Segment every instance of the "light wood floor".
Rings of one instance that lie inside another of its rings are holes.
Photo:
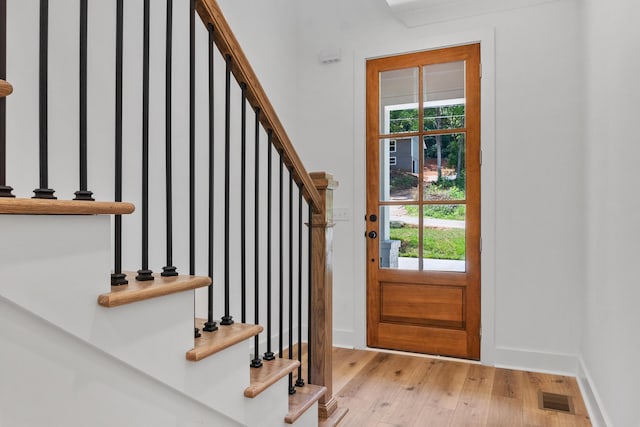
[[[591,426],[586,409],[575,378],[496,368],[467,363],[400,354],[333,348],[333,390],[340,406],[349,408],[349,412],[339,427],[467,427],[476,426],[499,427],[550,427]],[[539,390],[572,396],[576,415],[538,409]]]

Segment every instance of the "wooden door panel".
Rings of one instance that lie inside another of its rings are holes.
[[[460,287],[390,283],[382,282],[380,292],[381,298],[380,307],[380,321],[388,323],[399,323],[428,326],[435,326],[457,328],[464,328],[464,313],[465,287]]]

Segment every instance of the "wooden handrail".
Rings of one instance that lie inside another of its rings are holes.
[[[205,25],[212,24],[214,28],[214,40],[222,55],[231,57],[231,70],[238,82],[247,84],[247,98],[252,106],[260,109],[260,121],[264,128],[273,132],[273,142],[275,146],[282,154],[285,163],[292,171],[294,180],[302,189],[304,197],[316,213],[322,212],[322,206],[321,197],[298,155],[264,90],[228,24],[216,0],[196,0],[196,9],[201,19]]]

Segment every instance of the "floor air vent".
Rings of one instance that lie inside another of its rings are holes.
[[[556,411],[570,414],[574,414],[574,409],[571,396],[570,396],[551,393],[540,391],[539,396],[539,405],[540,409]]]

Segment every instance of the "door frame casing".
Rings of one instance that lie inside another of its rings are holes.
[[[368,50],[356,51],[354,58],[354,186],[357,196],[354,201],[354,236],[361,236],[366,225],[362,220],[366,211],[366,60],[375,58],[450,47],[480,42],[482,71],[481,88],[481,112],[480,133],[482,155],[481,178],[481,226],[482,246],[481,269],[481,320],[482,330],[480,362],[491,365],[495,362],[496,345],[495,334],[495,241],[496,226],[495,215],[495,37],[495,29],[491,28],[422,39],[415,37],[397,44],[393,42]],[[356,348],[366,348],[367,321],[366,294],[366,239],[354,244],[355,281],[354,294],[354,330],[353,343]]]

